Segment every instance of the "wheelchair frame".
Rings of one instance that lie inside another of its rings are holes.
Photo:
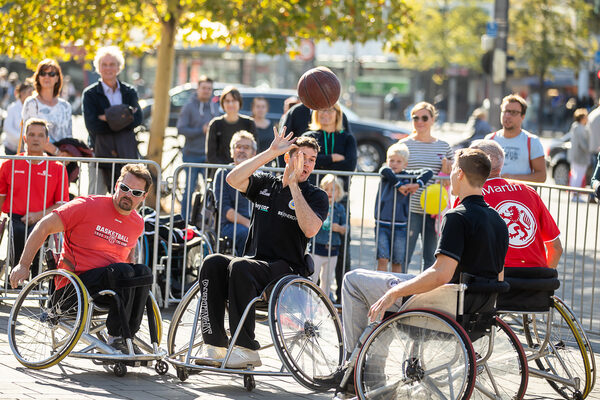
[[[160,348],[162,318],[154,296],[150,291],[146,309],[147,313],[151,308],[154,321],[150,323],[150,344],[138,338],[126,339],[129,354],[123,354],[106,343],[104,334],[105,324],[101,318],[108,310],[97,306],[80,279],[73,272],[62,269],[53,269],[45,272],[35,277],[22,289],[11,311],[9,319],[9,343],[11,350],[19,362],[28,368],[41,369],[54,366],[68,356],[89,359],[113,371],[116,376],[123,377],[127,372],[127,367],[152,366],[152,362],[156,360],[155,369],[162,376],[168,371],[168,365],[164,360],[167,352]],[[39,327],[38,337],[42,340],[47,338],[48,358],[41,360],[29,360],[28,355],[36,356],[37,350],[29,350],[22,346],[18,334],[25,335],[24,329],[28,322]],[[65,310],[61,310],[61,304],[52,304],[52,287],[56,279],[67,279],[66,287],[72,287],[72,293],[67,296],[68,300],[75,294],[76,301]],[[32,305],[40,309],[39,313],[19,314],[20,310]],[[99,296],[110,295],[119,303],[119,296],[112,290],[105,290],[98,293]],[[133,346],[134,341],[146,354],[135,354]],[[85,344],[85,348],[73,351],[80,341]],[[61,337],[59,330],[65,331],[65,336]],[[150,315],[146,316],[150,322]],[[155,342],[153,336],[157,338]]]
[[[244,311],[237,329],[232,335],[226,356],[221,362],[220,366],[195,365],[196,354],[202,346],[200,331],[200,301],[193,302],[200,291],[199,281],[188,291],[175,312],[169,332],[168,343],[169,356],[167,360],[176,368],[178,378],[184,382],[192,372],[207,371],[242,375],[244,379],[244,386],[249,392],[256,386],[254,376],[292,376],[302,385],[312,390],[325,391],[334,386],[320,384],[316,379],[313,353],[319,352],[319,356],[327,359],[324,374],[332,373],[340,366],[343,359],[343,346],[341,326],[336,309],[320,288],[309,280],[295,275],[287,275],[272,283],[248,304]],[[226,365],[244,323],[252,307],[264,305],[268,301],[267,316],[262,315],[262,322],[267,321],[273,343],[263,346],[260,351],[274,346],[282,364],[278,370],[254,369],[251,365],[244,369],[228,368]],[[184,314],[191,311],[189,307],[194,307],[190,335],[182,348],[176,348],[177,332],[180,326],[184,326]],[[280,310],[295,304],[291,303],[283,307],[280,302],[294,300],[294,296],[304,295],[305,302],[298,302],[295,314],[286,314]],[[324,334],[336,336],[327,343],[331,351],[337,350],[337,354],[333,354],[320,347],[319,339],[323,339]],[[294,330],[287,340],[282,331],[290,327],[286,325],[287,317],[295,323]],[[312,369],[302,362],[305,355],[313,362]],[[304,315],[307,310],[317,312],[315,316]],[[316,321],[317,316],[324,320]],[[332,329],[336,332],[327,333]]]
[[[525,312],[517,310],[504,310],[500,311],[505,319],[511,319],[518,325],[510,324],[514,329],[518,329],[528,362],[534,361],[535,366],[529,366],[529,374],[534,377],[545,379],[556,392],[566,399],[580,400],[586,398],[595,386],[596,372],[595,358],[589,341],[577,318],[569,306],[556,296],[551,296],[552,304],[549,310],[544,312]],[[564,358],[566,352],[575,352],[567,354],[573,361],[580,356],[583,367],[583,383],[581,376],[577,376],[576,371],[572,370],[574,366]],[[572,337],[568,344],[562,336],[554,337],[557,330],[570,332]],[[521,315],[520,320],[514,316]],[[560,321],[556,321],[557,315]],[[559,372],[565,372],[565,376]],[[557,361],[552,361],[553,357]]]

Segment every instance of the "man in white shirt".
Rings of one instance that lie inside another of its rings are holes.
[[[521,128],[525,117],[527,106],[526,102],[520,95],[512,94],[504,98],[501,104],[501,122],[503,129],[489,134],[484,138],[497,141],[504,150],[506,156],[504,166],[501,174],[503,178],[536,182],[545,182],[547,174],[544,154],[544,150],[539,137]]]

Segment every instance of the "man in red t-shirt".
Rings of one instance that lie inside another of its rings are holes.
[[[484,185],[482,189],[485,201],[499,213],[506,223],[509,231],[509,248],[505,260],[505,267],[545,267],[556,268],[563,251],[560,239],[560,232],[554,220],[540,197],[534,189],[522,183],[514,181],[507,181],[499,176],[504,163],[504,152],[502,148],[497,142],[490,140],[480,140],[473,143],[470,147],[482,150],[490,157],[492,168],[489,178]]]
[[[15,288],[29,276],[29,268],[34,254],[50,234],[64,232],[64,243],[57,268],[72,270],[77,274],[92,296],[102,290],[111,289],[117,293],[123,304],[131,336],[139,330],[152,280],[151,270],[146,265],[134,263],[134,248],[144,229],[143,219],[135,209],[144,201],[153,179],[143,164],[129,164],[123,167],[112,196],[87,196],[78,198],[58,208],[42,219],[32,232],[26,243],[19,263],[12,271],[10,277],[11,286]],[[109,337],[108,344],[125,353],[129,353],[126,342],[127,330],[123,328],[116,303],[113,299],[100,297],[97,302],[110,307],[106,323]],[[57,290],[63,289],[58,282]],[[141,352],[134,346],[135,353]]]
[[[31,232],[38,221],[61,205],[69,201],[69,195],[68,191],[69,183],[67,173],[64,165],[56,161],[44,160],[40,161],[20,160],[5,160],[0,167],[0,209],[11,217],[14,255],[9,256],[9,265],[14,266],[20,258],[26,238]],[[45,120],[32,118],[27,121],[25,129],[25,141],[28,149],[23,155],[28,156],[45,157],[44,147],[48,142],[48,128]]]

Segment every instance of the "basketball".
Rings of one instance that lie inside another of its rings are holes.
[[[328,68],[320,66],[309,70],[302,75],[298,82],[297,89],[298,95],[303,104],[314,110],[323,110],[331,108],[338,100],[340,95],[341,87],[340,83],[336,75]]]

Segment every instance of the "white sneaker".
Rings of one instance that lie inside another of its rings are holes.
[[[239,346],[235,346],[226,364],[226,368],[233,368],[244,369],[248,367],[248,366],[257,367],[261,366],[262,364],[258,351],[253,350]]]
[[[227,348],[223,347],[219,347],[208,344],[203,344],[201,351],[197,359],[193,360],[197,365],[220,366],[227,353]]]

